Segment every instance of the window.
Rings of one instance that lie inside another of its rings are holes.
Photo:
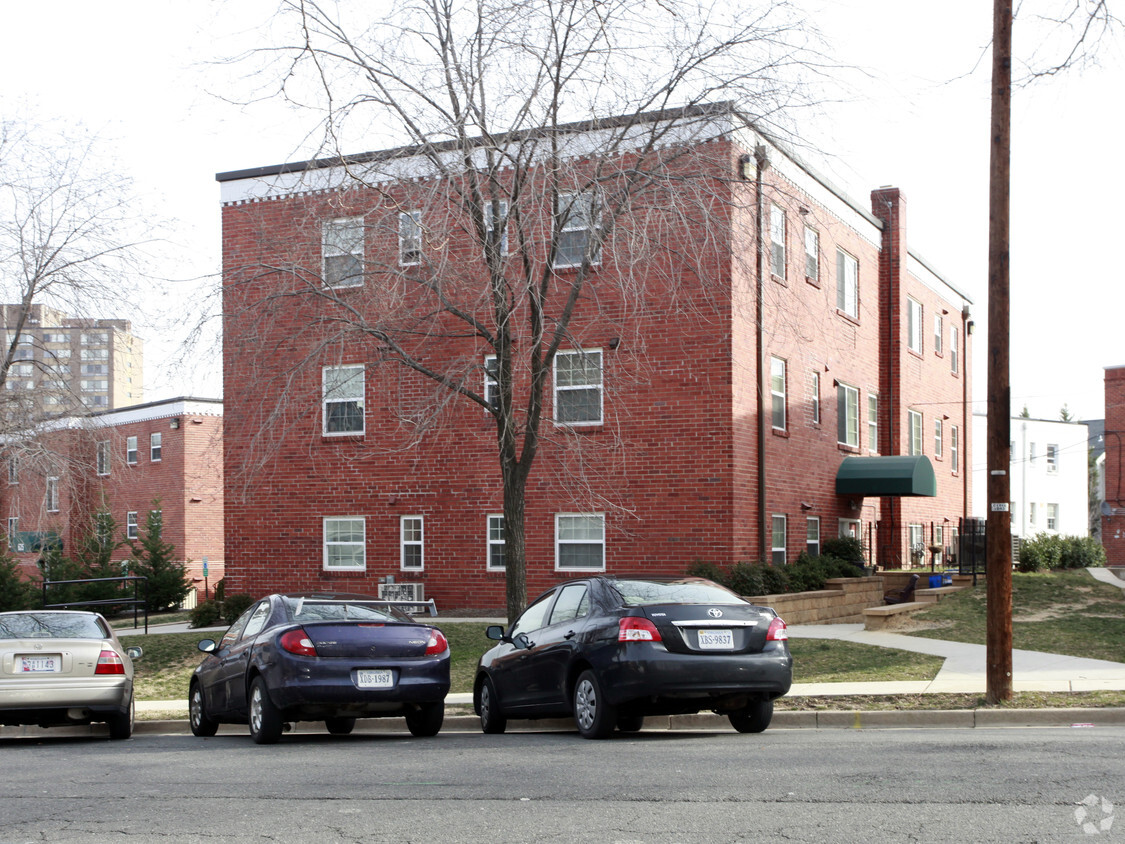
[[[94,520],[95,533],[97,541],[104,549],[111,545],[113,541],[113,520],[108,512],[100,512],[95,515]]]
[[[943,421],[940,419],[935,419],[934,426],[934,457],[939,460],[942,456],[943,442]]]
[[[1037,518],[1037,502],[1029,502],[1029,523],[1033,528],[1036,524]]]
[[[8,457],[8,484],[18,484],[19,474],[19,459],[15,454]]]
[[[498,377],[498,357],[494,355],[489,355],[485,357],[484,366],[484,397],[489,406],[495,409],[499,408]]]
[[[126,538],[131,539],[136,539],[138,536],[138,513],[135,511],[131,511],[126,513]]]
[[[1046,526],[1047,530],[1058,531],[1059,505],[1056,503],[1049,503],[1046,505],[1047,511],[1047,522]]]
[[[805,263],[805,272],[806,280],[816,283],[819,281],[819,235],[817,231],[805,226],[804,233]]]
[[[951,471],[955,473],[959,472],[959,428],[956,426],[951,426],[950,437],[950,455]]]
[[[422,260],[422,240],[421,211],[399,213],[399,263],[403,266],[419,265]]]
[[[127,439],[126,456],[128,464],[136,464],[138,461],[138,436],[129,436]]]
[[[558,238],[553,266],[559,268],[580,266],[585,259],[591,235],[599,224],[599,215],[595,195],[591,190],[580,193],[560,196],[557,224],[558,228]],[[597,263],[600,259],[600,247],[595,244],[589,257],[591,263]]]
[[[776,205],[771,205],[770,224],[771,249],[770,253],[771,267],[772,274],[782,279],[786,279],[786,218],[784,210]]]
[[[22,549],[19,544],[18,531],[18,517],[9,517],[7,521],[7,528],[8,546],[10,551],[15,552]]]
[[[786,515],[773,515],[771,518],[771,563],[775,566],[782,566],[786,564]]]
[[[248,639],[258,634],[265,626],[269,616],[271,608],[271,603],[267,600],[263,600],[248,620],[241,637]]]
[[[821,420],[820,399],[820,374],[817,370],[810,373],[809,388],[809,393],[811,421],[815,424],[820,424]]]
[[[325,435],[364,434],[364,365],[348,365],[323,367],[323,429]]]
[[[60,508],[59,505],[59,479],[56,477],[48,477],[46,480],[46,499],[45,503],[47,512],[58,512]]]
[[[770,387],[772,400],[772,429],[785,431],[786,427],[786,361],[775,357],[771,357]]]
[[[943,317],[939,314],[935,314],[934,323],[934,350],[936,355],[941,355],[943,351],[943,338],[944,332]]]
[[[84,376],[99,375],[108,375],[108,364],[82,364],[80,367],[80,374]]]
[[[1029,446],[1028,459],[1030,464],[1035,464],[1037,459],[1036,448],[1036,444],[1033,442],[1029,442]]]
[[[1046,452],[1047,472],[1051,474],[1057,473],[1058,469],[1058,448],[1057,444],[1048,444],[1046,447]]]
[[[400,522],[401,570],[420,570],[424,569],[423,544],[423,516],[402,516]]]
[[[597,424],[602,423],[602,354],[600,350],[559,352],[554,360],[554,403],[556,423],[572,425]]]
[[[923,420],[922,413],[914,410],[908,410],[908,446],[907,451],[908,455],[914,456],[923,454],[922,438],[923,424]]]
[[[955,374],[959,373],[959,332],[957,327],[951,325],[949,351],[950,349],[950,360],[951,372]]]
[[[818,556],[820,553],[820,519],[817,517],[808,517],[806,521],[806,551],[809,556]]]
[[[82,349],[80,355],[80,359],[84,361],[108,361],[108,349]]]
[[[837,392],[838,443],[858,449],[859,438],[858,427],[859,423],[858,414],[858,389],[842,384],[838,384]]]
[[[922,321],[923,313],[921,304],[908,296],[907,301],[907,332],[908,346],[910,350],[921,354],[923,350],[922,335]]]
[[[500,228],[500,236],[499,245],[500,255],[508,255],[508,233],[507,228],[508,202],[502,200],[495,202],[487,202],[484,208],[484,216],[487,228],[487,235],[490,243],[493,239],[498,223]]]
[[[365,517],[327,517],[323,519],[324,539],[324,554],[323,561],[325,570],[365,570]]]
[[[108,381],[105,379],[87,379],[80,382],[82,391],[94,391],[99,392],[108,390]]]
[[[908,531],[909,551],[912,562],[917,563],[924,561],[925,550],[923,525],[919,524],[908,524]]]
[[[158,432],[150,434],[150,460],[153,462],[160,462],[162,458],[162,434]]]
[[[572,621],[578,618],[583,618],[589,614],[590,603],[587,594],[587,586],[583,583],[563,586],[558,592],[558,597],[551,612],[548,624],[553,625]]]
[[[556,570],[605,571],[604,514],[558,514],[556,518]]]
[[[875,394],[868,394],[868,419],[867,423],[868,439],[868,451],[876,455],[879,451],[878,430],[878,396]]]
[[[853,319],[858,319],[858,263],[856,259],[842,250],[837,250],[837,309]]]
[[[322,234],[323,279],[326,286],[330,288],[343,288],[363,286],[364,238],[363,218],[352,218],[329,220],[323,224]]]
[[[96,445],[96,471],[98,475],[105,476],[110,474],[110,445],[109,441],[99,441]]]
[[[109,339],[107,333],[101,332],[96,333],[84,333],[80,334],[80,344],[85,345],[97,346],[99,345],[104,346],[108,344]]]
[[[488,520],[488,530],[487,545],[488,549],[487,566],[488,570],[500,571],[505,570],[506,566],[504,553],[505,549],[505,521],[503,515],[489,515]]]

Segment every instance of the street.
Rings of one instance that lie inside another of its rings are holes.
[[[1114,813],[1125,814],[1125,728],[946,730],[770,730],[762,734],[649,731],[599,742],[560,732],[487,736],[473,732],[444,732],[434,739],[413,739],[401,732],[333,737],[320,732],[289,734],[274,746],[255,746],[244,733],[201,739],[188,735],[140,735],[126,742],[69,738],[0,738],[4,774],[0,806],[0,844],[30,841],[423,841],[536,841],[677,842],[785,840],[798,841],[1092,841],[1125,839],[1125,820],[1113,827]]]

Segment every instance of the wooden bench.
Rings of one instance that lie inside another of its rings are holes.
[[[888,627],[893,620],[901,614],[908,614],[914,611],[933,607],[933,602],[925,601],[916,601],[906,603],[872,607],[863,609],[865,630],[880,630]]]

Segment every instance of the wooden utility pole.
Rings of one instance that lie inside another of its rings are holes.
[[[988,320],[989,339],[987,425],[988,502],[986,558],[987,576],[986,701],[993,705],[1012,698],[1012,558],[1009,468],[1011,464],[1009,342],[1010,301],[1009,296],[1010,267],[1009,258],[1011,102],[1012,0],[994,0],[994,29],[992,55]]]

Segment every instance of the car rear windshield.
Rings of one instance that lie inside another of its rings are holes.
[[[338,620],[381,621],[411,621],[410,617],[393,607],[379,604],[375,601],[366,602],[361,600],[331,600],[296,597],[286,597],[285,603],[293,620],[298,621]]]
[[[29,612],[25,613],[0,614],[0,639],[107,639],[110,633],[104,627],[102,622],[94,615],[83,613],[46,612]]]
[[[695,580],[687,581],[658,581],[634,579],[616,580],[613,584],[626,606],[638,606],[658,604],[731,603],[746,603],[743,599],[725,588],[713,583]]]

